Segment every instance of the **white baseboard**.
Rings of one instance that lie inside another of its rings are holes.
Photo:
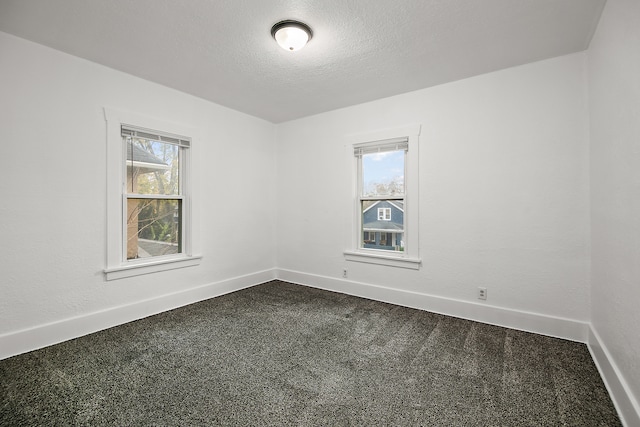
[[[270,269],[250,274],[240,276],[153,298],[103,310],[34,327],[6,334],[0,336],[0,360],[19,354],[34,350],[92,333],[197,302],[246,288],[275,279],[276,270]]]
[[[633,396],[628,385],[593,325],[589,329],[589,335],[588,344],[589,350],[615,406],[624,426],[640,426],[640,404]]]
[[[413,292],[347,280],[283,269],[278,269],[275,276],[280,280],[375,300],[427,311],[504,327],[520,330],[586,343],[588,332],[588,323],[575,320],[516,310]]]

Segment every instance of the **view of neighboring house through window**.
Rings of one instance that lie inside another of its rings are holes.
[[[125,207],[124,212],[125,234],[124,243],[127,260],[156,257],[183,253],[184,241],[185,194],[184,185],[185,166],[184,153],[190,145],[189,139],[161,133],[122,126],[121,131],[124,147],[126,170],[126,182],[124,186]]]
[[[408,146],[407,138],[402,139],[355,145],[354,153],[358,160],[358,203],[360,215],[360,248],[390,251],[404,251],[405,197],[405,163]]]

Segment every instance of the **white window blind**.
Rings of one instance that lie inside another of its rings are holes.
[[[404,137],[395,139],[380,141],[380,143],[368,143],[364,144],[354,145],[354,155],[357,157],[362,157],[363,155],[377,153],[400,150],[408,151],[408,138]]]
[[[188,148],[191,144],[191,140],[190,138],[177,135],[173,135],[150,130],[127,125],[121,125],[121,135],[124,137],[141,138],[156,141],[172,144]]]

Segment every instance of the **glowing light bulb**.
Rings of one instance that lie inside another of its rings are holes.
[[[311,38],[312,34],[311,29],[306,25],[300,22],[287,20],[289,21],[281,21],[273,26],[271,32],[273,37],[282,48],[289,51],[296,51],[304,47]]]

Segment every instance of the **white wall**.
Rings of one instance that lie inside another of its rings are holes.
[[[640,320],[640,66],[640,3],[636,0],[608,0],[589,50],[589,100],[590,110],[591,168],[592,296],[591,319],[595,336],[596,357],[601,350],[607,355],[611,370],[620,380],[619,388],[626,390],[631,400],[620,409],[629,414],[635,409],[634,422],[628,420],[629,425],[640,425],[640,334],[639,330]]]
[[[1,206],[3,290],[0,338],[23,330],[107,310],[106,321],[115,321],[107,311],[130,304],[151,306],[150,313],[172,304],[191,302],[189,298],[166,297],[164,306],[145,301],[218,283],[233,281],[225,290],[245,286],[272,276],[256,274],[278,267],[284,279],[295,279],[298,271],[312,286],[330,278],[337,290],[352,292],[355,285],[369,289],[365,295],[384,299],[384,292],[397,292],[410,298],[429,296],[419,307],[584,341],[589,317],[588,172],[586,105],[584,86],[584,54],[576,54],[510,69],[283,124],[276,126],[140,79],[1,33],[3,78],[0,82],[3,151],[2,164],[6,178],[0,185],[9,202]],[[201,241],[204,258],[201,266],[106,283],[102,274],[105,261],[105,125],[102,106],[173,120],[200,129],[204,138],[198,145]],[[344,262],[343,253],[351,209],[347,204],[350,179],[342,136],[416,123],[422,123],[421,151],[420,242],[423,267],[418,271]],[[482,303],[475,298],[478,285],[488,287],[489,299]],[[133,308],[120,319],[148,314]],[[546,323],[542,326],[517,320],[524,317]],[[349,281],[340,280],[345,265],[349,270]],[[216,293],[211,290],[191,297],[203,298]]]
[[[94,328],[104,327],[231,289],[257,283],[271,276],[275,264],[274,213],[275,190],[273,169],[275,165],[274,125],[167,88],[0,32],[0,171],[0,192],[3,198],[0,208],[0,290],[0,357],[30,346],[11,339],[15,332],[62,321],[57,338],[45,337],[42,345],[92,329],[75,330],[66,320],[106,311]],[[195,179],[200,196],[197,201],[200,217],[199,235],[204,259],[199,266],[108,282],[104,281],[105,256],[106,126],[103,111],[104,106],[171,121],[198,129],[202,139],[194,141],[194,151],[200,172]],[[159,303],[153,299],[175,293],[184,295],[165,298]]]
[[[278,266],[284,278],[309,282],[319,286],[384,299],[383,295],[404,294],[405,300],[422,299],[416,306],[577,339],[586,340],[586,323],[589,318],[589,210],[587,120],[585,81],[585,55],[580,53],[509,69],[278,125]],[[343,261],[343,251],[351,210],[343,201],[349,198],[351,178],[345,159],[344,134],[368,132],[416,123],[422,123],[420,143],[420,244],[423,267],[418,271]],[[541,319],[568,320],[576,327],[569,333],[519,323],[517,318],[528,315]],[[477,286],[488,287],[488,300],[478,307]],[[349,281],[341,281],[343,266],[348,268]],[[487,306],[497,307],[492,316]]]

